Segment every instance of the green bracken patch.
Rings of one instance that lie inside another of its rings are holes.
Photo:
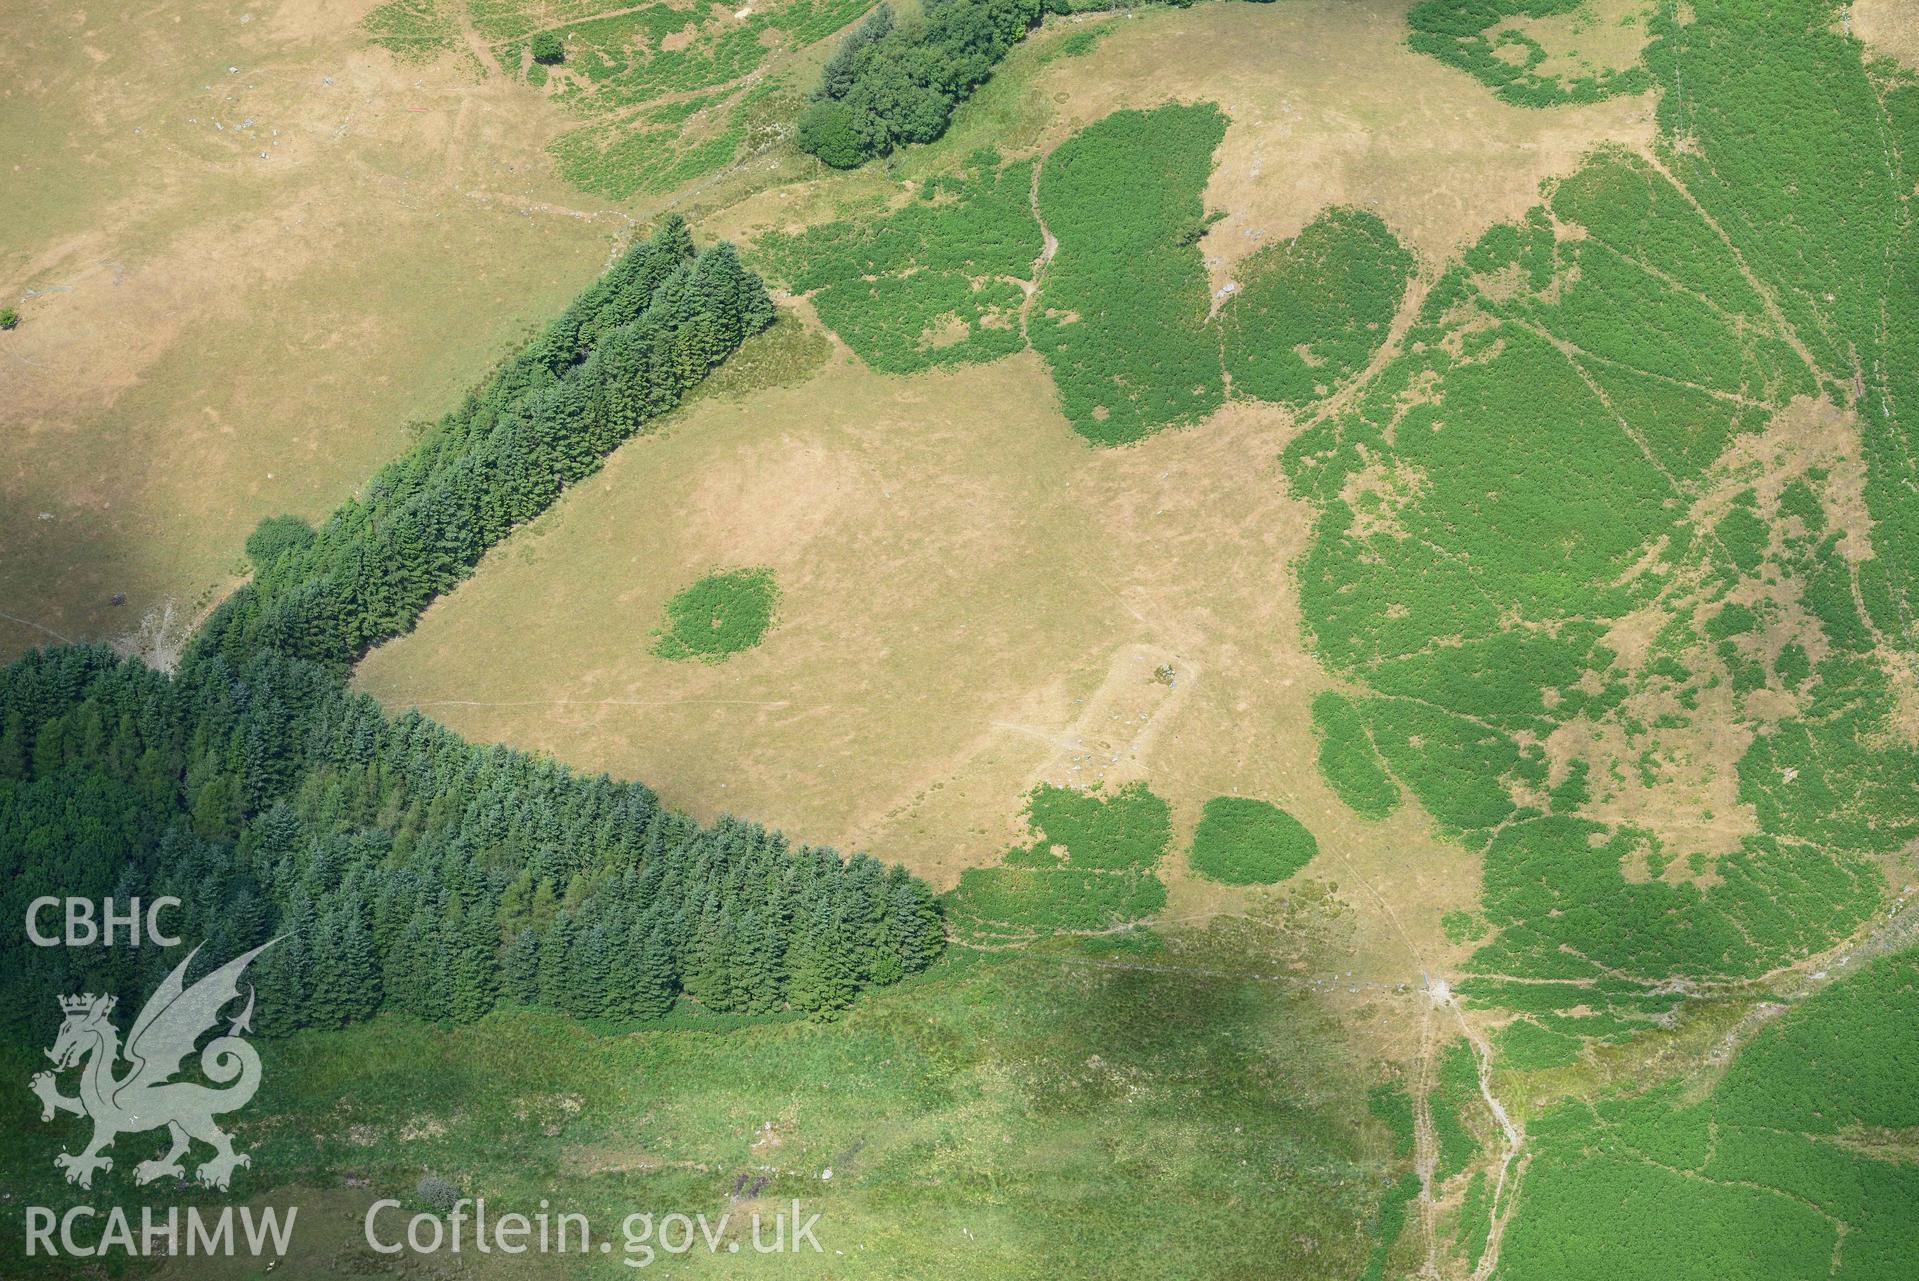
[[[1060,247],[1044,278],[1029,325],[1032,342],[1051,368],[1065,415],[1082,434],[1099,444],[1126,444],[1162,427],[1196,420],[1219,405],[1225,395],[1216,334],[1207,322],[1207,278],[1197,240],[1205,225],[1202,195],[1227,122],[1216,106],[1202,104],[1113,113],[1062,144],[1046,159],[1038,192],[1043,216]]]
[[[1908,1275],[1919,1244],[1919,1170],[1906,1146],[1919,1123],[1919,1063],[1909,1051],[1919,1028],[1919,973],[1911,951],[1864,966],[1764,1028],[1705,1099],[1691,1103],[1677,1083],[1627,1097],[1571,1101],[1549,1108],[1526,1127],[1536,1154],[1525,1184],[1525,1207],[1506,1234],[1499,1275],[1529,1281],[1605,1276],[1631,1281],[1698,1281],[1832,1275],[1859,1281],[1889,1281]]]
[[[953,912],[973,933],[985,936],[1096,930],[1148,918],[1166,904],[1165,886],[1150,870],[1163,855],[1171,835],[1167,803],[1138,782],[1108,794],[1042,784],[1030,796],[1026,812],[1034,841],[1006,851],[1001,866],[966,869],[953,896]]]
[[[1541,107],[1592,102],[1618,94],[1640,93],[1651,87],[1652,80],[1645,66],[1593,67],[1584,74],[1566,77],[1541,70],[1552,52],[1525,31],[1505,23],[1515,19],[1536,19],[1575,13],[1591,5],[1591,0],[1423,0],[1407,14],[1410,46],[1476,77],[1506,101],[1523,106]]]
[[[1215,797],[1207,802],[1193,839],[1189,858],[1195,871],[1209,879],[1229,884],[1271,884],[1286,879],[1304,867],[1318,851],[1317,842],[1312,833],[1291,814],[1267,802],[1243,797]]]
[[[908,374],[931,366],[995,359],[1032,346],[1048,363],[1066,419],[1093,444],[1117,445],[1206,416],[1232,393],[1303,408],[1361,371],[1387,336],[1414,260],[1376,216],[1355,209],[1323,212],[1292,242],[1255,253],[1217,319],[1209,316],[1208,280],[1200,243],[1212,221],[1201,200],[1227,120],[1213,104],[1116,112],[1075,134],[1042,160],[1036,187],[1031,160],[1005,165],[991,149],[975,151],[958,173],[928,179],[900,206],[849,207],[840,219],[799,234],[768,234],[754,251],[768,273],[813,298],[822,320],[875,370]],[[1058,244],[1050,260],[1042,255],[1042,221]]]
[[[1549,192],[1550,209],[1491,231],[1435,284],[1402,349],[1352,411],[1304,432],[1287,453],[1294,486],[1321,506],[1319,536],[1301,566],[1302,602],[1322,658],[1375,690],[1373,697],[1323,696],[1316,708],[1323,772],[1354,808],[1379,813],[1396,778],[1451,835],[1486,852],[1484,916],[1497,931],[1473,963],[1501,973],[1559,978],[1609,967],[1644,979],[1758,972],[1852,929],[1878,901],[1883,885],[1859,857],[1905,840],[1919,814],[1895,779],[1911,779],[1915,754],[1886,737],[1886,678],[1862,657],[1871,647],[1875,562],[1866,562],[1855,587],[1821,509],[1840,498],[1813,472],[1775,500],[1743,487],[1708,532],[1693,529],[1686,504],[1718,483],[1719,458],[1739,435],[1804,408],[1814,378],[1718,233],[1665,174],[1639,158],[1606,150]],[[1742,799],[1756,807],[1763,833],[1714,858],[1665,844],[1660,834],[1584,822],[1575,816],[1624,784],[1654,789],[1705,688],[1723,683],[1739,701],[1770,691],[1810,689],[1805,714],[1775,721],[1737,766]],[[1795,591],[1838,652],[1815,668],[1805,646],[1759,653],[1767,627]],[[1579,719],[1617,726],[1630,748],[1611,754],[1579,745],[1563,767],[1549,764],[1539,741]],[[1607,623],[1649,608],[1664,616],[1657,646],[1629,667],[1603,643]],[[1658,875],[1677,860],[1717,872],[1710,886]]]
[[[706,576],[673,596],[666,604],[664,624],[655,634],[654,654],[670,660],[698,659],[716,663],[758,644],[774,620],[778,594],[771,569],[753,568],[720,572]]]
[[[756,144],[778,138],[798,109],[796,97],[768,61],[823,39],[859,17],[866,0],[800,0],[759,10],[701,11],[665,1],[634,6],[619,0],[571,0],[534,4],[527,0],[389,0],[362,20],[370,40],[404,61],[426,61],[460,48],[463,21],[503,74],[544,90],[581,122],[548,146],[562,176],[580,190],[621,201],[641,191],[663,192],[718,172]]]
[[[1171,835],[1167,804],[1141,783],[1132,783],[1104,796],[1094,792],[1042,784],[1030,797],[1026,814],[1039,839],[1036,845],[1063,847],[1071,866],[1104,870],[1148,870],[1161,856]]]
[[[1578,1038],[1546,1028],[1533,1020],[1521,1018],[1501,1029],[1496,1038],[1501,1066],[1515,1069],[1546,1069],[1564,1066],[1577,1060],[1583,1046]]]
[[[1437,1151],[1437,1161],[1432,1175],[1435,1186],[1464,1171],[1479,1150],[1480,1145],[1471,1128],[1472,1119],[1483,1113],[1483,1103],[1479,1094],[1477,1055],[1470,1043],[1462,1038],[1448,1043],[1438,1056],[1436,1082],[1428,1099]]]
[[[1347,806],[1366,818],[1382,819],[1392,812],[1399,803],[1400,791],[1384,767],[1370,737],[1363,717],[1351,701],[1336,692],[1328,691],[1316,698],[1313,707],[1314,730],[1319,738],[1318,764],[1322,775]]]
[[[1919,464],[1901,411],[1919,392],[1910,224],[1898,192],[1911,190],[1919,141],[1919,85],[1883,66],[1869,72],[1825,5],[1706,0],[1654,16],[1645,74],[1660,84],[1660,143],[1651,158],[1605,149],[1545,190],[1541,207],[1486,234],[1434,282],[1401,347],[1346,409],[1308,427],[1286,451],[1294,491],[1319,509],[1315,539],[1299,565],[1303,612],[1320,657],[1354,692],[1315,705],[1322,771],[1348,803],[1404,786],[1447,834],[1482,855],[1479,911],[1446,917],[1448,939],[1479,944],[1454,990],[1467,1004],[1523,1014],[1494,1034],[1500,1074],[1544,1073],[1551,1090],[1672,1021],[1692,982],[1755,977],[1811,958],[1865,927],[1887,900],[1882,864],[1919,834],[1919,759],[1892,692],[1911,651]],[[1526,1123],[1535,1156],[1497,1271],[1518,1280],[1902,1276],[1912,1257],[1911,1056],[1886,1047],[1911,1033],[1912,954],[1905,952],[1765,1028],[1703,1104],[1684,1082],[1556,1105]],[[1432,1110],[1442,1172],[1471,1169],[1482,1137],[1462,1046],[1443,1056]],[[1518,11],[1499,3],[1420,5],[1414,27],[1453,13],[1468,53],[1479,30]],[[1701,779],[1736,787],[1741,830],[1691,822]],[[1468,1260],[1489,1251],[1485,1184],[1454,1245]],[[1750,744],[1736,761],[1706,738],[1725,725]],[[1499,74],[1514,101],[1541,87]],[[1540,19],[1570,6],[1526,5]]]
[[[458,36],[457,22],[450,11],[455,0],[391,0],[369,12],[362,24],[371,42],[386,49],[403,62],[427,62],[456,47]]]
[[[1413,259],[1375,214],[1341,208],[1321,213],[1293,239],[1258,250],[1240,266],[1240,288],[1221,309],[1225,359],[1236,393],[1299,407],[1316,400],[1360,370],[1385,338],[1413,267]]]
[[[755,251],[770,273],[786,281],[795,292],[810,295],[821,319],[875,370],[904,374],[935,366],[998,359],[1025,344],[1019,326],[1023,280],[1041,251],[1040,231],[1029,204],[1031,161],[1001,168],[998,154],[983,150],[970,157],[964,172],[927,180],[911,201],[896,211],[871,210],[794,235],[771,235],[760,240]]]

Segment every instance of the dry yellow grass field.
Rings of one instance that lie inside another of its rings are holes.
[[[68,7],[7,0],[0,78],[0,300],[23,314],[0,351],[0,658],[58,637],[119,638],[171,601],[180,624],[233,581],[245,535],[263,514],[323,515],[405,445],[407,420],[434,416],[603,265],[630,217],[566,193],[541,149],[564,118],[524,87],[480,82],[457,60],[400,68],[359,30],[364,0],[269,0],[256,6]]]
[[[1847,7],[1852,31],[1873,51],[1896,59],[1908,67],[1919,68],[1919,14],[1901,0],[1859,0]]]
[[[1279,801],[1319,830],[1326,851],[1311,873],[1339,882],[1361,874],[1435,937],[1440,912],[1473,902],[1472,859],[1431,839],[1411,812],[1384,824],[1361,824],[1326,789],[1314,765],[1309,702],[1326,680],[1304,646],[1287,566],[1307,535],[1306,510],[1285,494],[1274,462],[1292,427],[1277,410],[1233,406],[1201,429],[1163,435],[1127,451],[1093,451],[1059,423],[1044,370],[1033,357],[906,380],[877,376],[837,349],[825,368],[802,384],[700,403],[659,434],[634,442],[429,612],[417,633],[373,653],[360,668],[359,684],[394,708],[414,706],[471,736],[545,750],[581,767],[648,780],[670,803],[706,817],[729,809],[782,827],[797,838],[877,850],[945,885],[1013,840],[1022,796],[1037,782],[1149,781],[1174,804],[1181,842],[1209,796],[1235,792]],[[665,598],[713,567],[770,565],[783,591],[779,621],[761,645],[719,665],[667,662],[649,653]],[[1367,914],[1375,946],[1359,949],[1395,976],[1409,971],[1391,919]],[[1169,915],[1210,910],[1220,896],[1177,884]],[[1152,679],[1159,663],[1174,667],[1171,690]]]

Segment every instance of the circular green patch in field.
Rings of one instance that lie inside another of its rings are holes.
[[[1289,877],[1305,865],[1317,851],[1317,840],[1297,819],[1271,803],[1248,798],[1218,796],[1207,802],[1195,834],[1189,862],[1202,877],[1228,884],[1271,884]]]
[[[654,633],[653,654],[672,660],[698,659],[715,663],[759,643],[773,621],[778,595],[771,569],[753,568],[720,572],[706,576],[672,597],[666,604],[664,625]]]

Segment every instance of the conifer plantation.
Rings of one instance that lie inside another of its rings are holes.
[[[943,947],[943,926],[926,885],[869,857],[792,846],[778,833],[728,817],[707,828],[663,808],[646,786],[583,775],[515,750],[474,745],[415,713],[392,718],[343,683],[350,663],[374,643],[409,630],[432,596],[457,584],[492,546],[680,398],[774,316],[763,285],[724,243],[697,253],[683,220],[673,216],[316,532],[287,517],[267,521],[248,545],[257,575],[216,611],[172,676],[86,645],[32,652],[0,673],[0,868],[10,920],[51,887],[70,897],[182,900],[165,929],[202,947],[196,966],[210,967],[277,937],[255,966],[261,1034],[341,1026],[387,1009],[470,1022],[509,1002],[618,1021],[661,1017],[684,997],[711,1011],[757,1014],[842,1008],[861,990],[924,969]],[[58,1018],[47,992],[150,990],[174,960],[164,948],[36,948],[10,930],[0,948],[15,1030],[42,1036]]]
[[[564,487],[598,470],[604,457],[646,423],[679,404],[681,397],[775,315],[760,279],[743,268],[731,244],[696,253],[684,220],[671,214],[654,237],[637,245],[486,384],[445,417],[409,452],[380,471],[358,498],[340,507],[311,540],[281,535],[267,544],[275,554],[255,566],[257,580],[225,601],[202,632],[198,651],[237,660],[262,647],[341,669],[379,642],[408,631],[431,598],[465,578],[487,549],[547,507]]]

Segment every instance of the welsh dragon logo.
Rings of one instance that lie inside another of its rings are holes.
[[[48,1122],[60,1111],[90,1117],[95,1126],[91,1142],[78,1154],[63,1152],[54,1159],[69,1183],[90,1189],[95,1171],[111,1171],[113,1161],[103,1153],[118,1136],[166,1127],[172,1144],[162,1156],[139,1163],[134,1180],[143,1185],[164,1177],[185,1178],[181,1160],[195,1139],[212,1147],[215,1154],[195,1171],[201,1185],[227,1190],[234,1168],[251,1165],[249,1156],[234,1151],[231,1139],[213,1119],[241,1108],[253,1098],[262,1076],[259,1056],[241,1035],[249,1030],[254,1003],[251,986],[242,1012],[200,1051],[200,1071],[220,1089],[190,1081],[171,1081],[202,1035],[217,1023],[221,1009],[239,996],[240,974],[274,940],[235,959],[187,987],[183,977],[200,949],[196,947],[164,980],[135,1019],[123,1050],[111,1018],[115,997],[86,995],[59,998],[65,1018],[49,1055],[56,1069],[37,1073],[30,1086],[43,1103],[41,1119]],[[59,1094],[55,1073],[81,1066],[78,1097]],[[117,1075],[123,1056],[129,1068]]]

